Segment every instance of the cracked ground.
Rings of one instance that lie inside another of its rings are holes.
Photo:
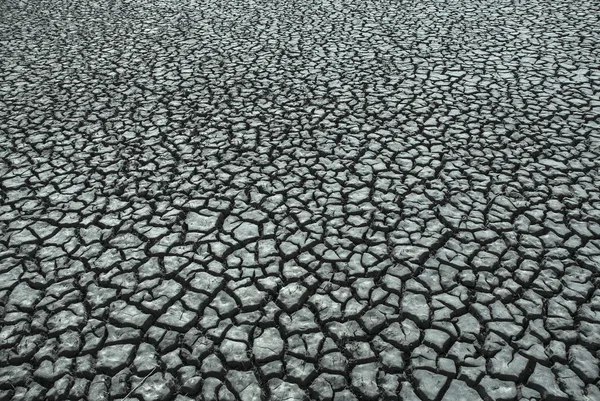
[[[546,1],[224,0],[0,1],[0,400],[114,400],[167,401],[213,400],[600,401],[600,12],[596,1]]]

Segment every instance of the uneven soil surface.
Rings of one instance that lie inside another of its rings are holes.
[[[220,400],[599,401],[600,339],[600,11],[597,1],[426,0],[422,1],[360,0],[130,0],[0,0],[0,400],[118,400],[163,401]]]

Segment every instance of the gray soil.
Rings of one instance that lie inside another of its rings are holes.
[[[129,0],[0,0],[0,400],[113,400],[168,401],[211,400],[598,401],[600,342],[600,10],[596,1],[436,0],[411,1],[371,0]]]

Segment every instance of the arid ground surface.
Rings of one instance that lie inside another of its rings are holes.
[[[223,0],[39,1],[0,0],[0,400],[213,400],[600,401],[600,9],[597,1],[439,1]]]

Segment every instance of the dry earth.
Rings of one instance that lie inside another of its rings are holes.
[[[600,325],[600,9],[596,1],[548,1],[224,0],[38,1],[0,0],[0,400],[212,400],[599,401]]]

